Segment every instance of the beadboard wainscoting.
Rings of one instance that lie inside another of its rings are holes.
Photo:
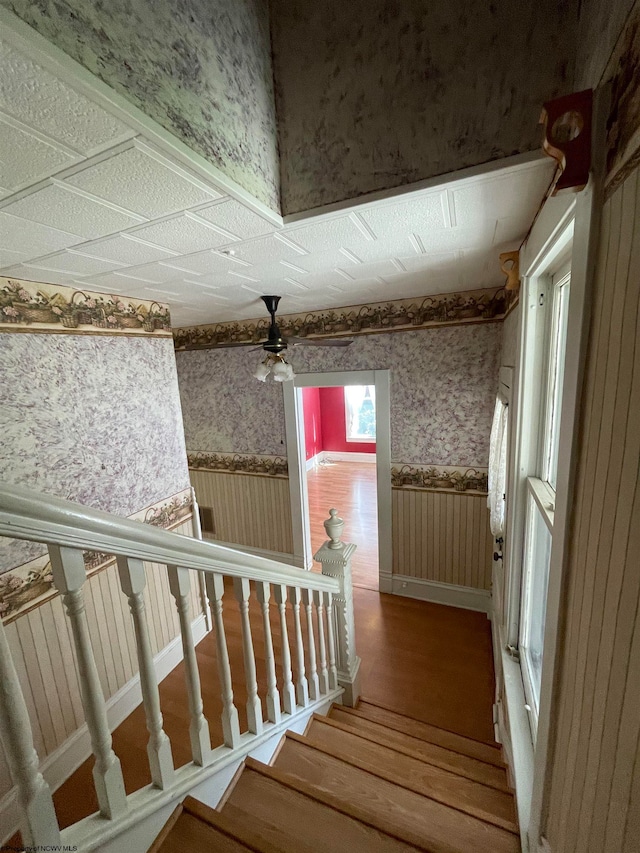
[[[630,853],[638,848],[638,816],[640,812],[640,767],[638,698],[640,694],[640,671],[638,605],[640,598],[640,574],[638,570],[638,545],[640,538],[639,438],[640,386],[640,353],[638,331],[640,288],[640,171],[637,167],[609,198],[603,208],[599,252],[592,298],[592,315],[579,430],[583,438],[578,457],[566,594],[567,602],[558,654],[561,680],[552,712],[555,730],[553,769],[549,782],[547,835],[553,851],[598,850],[608,853]]]
[[[30,716],[36,751],[47,772],[48,781],[56,788],[91,752],[83,714],[73,643],[68,619],[64,615],[61,596],[56,596],[22,615],[5,627],[6,632]],[[121,591],[116,562],[89,577],[84,589],[88,624],[101,686],[105,697],[114,710],[109,723],[115,728],[141,700],[138,682],[138,666],[133,625],[125,595]],[[170,593],[166,566],[145,563],[147,583],[144,594],[152,651],[156,659],[179,637],[179,621],[173,598]],[[195,572],[191,576],[190,612],[192,621],[202,614],[197,576]],[[0,751],[0,796],[5,797],[12,787],[4,755]],[[188,536],[192,536],[192,522],[189,517],[173,531]],[[3,799],[0,803],[0,819],[3,823],[6,803]],[[86,743],[79,749],[77,742],[84,729]],[[74,755],[70,765],[64,754],[67,749]],[[182,658],[177,648],[174,665]]]
[[[255,549],[261,553],[268,552],[282,556],[293,554],[293,539],[288,478],[249,474],[190,469],[190,477],[201,510],[211,509],[212,513],[213,530],[207,530],[203,525],[203,536],[221,542]]]
[[[488,521],[486,494],[420,489],[394,488],[392,494],[394,592],[443,602],[441,586],[450,586],[446,603],[482,610],[487,610],[491,578],[493,543]],[[471,590],[471,596],[463,596],[464,590]],[[484,595],[478,596],[476,591],[483,591]]]

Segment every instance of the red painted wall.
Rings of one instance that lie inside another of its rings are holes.
[[[327,388],[313,389],[319,391],[322,431],[322,449],[328,451],[355,452],[376,453],[376,442],[346,442],[346,424],[344,391],[342,387]]]
[[[305,443],[306,449],[306,459],[309,459],[324,449],[323,444],[322,424],[320,402],[320,389],[316,388],[302,388]]]

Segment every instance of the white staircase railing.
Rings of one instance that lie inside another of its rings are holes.
[[[199,541],[19,487],[0,486],[0,535],[48,545],[54,585],[62,597],[74,643],[82,703],[96,763],[92,772],[100,811],[60,833],[50,791],[39,770],[28,712],[0,619],[0,735],[20,805],[22,842],[29,847],[74,844],[83,851],[92,849],[167,804],[240,755],[245,755],[268,735],[287,727],[295,716],[343,694],[349,704],[356,703],[359,689],[349,557],[356,547],[339,542],[341,526],[334,509],[325,525],[330,537],[315,558],[322,562],[323,574],[312,573],[211,542]],[[83,557],[84,549],[116,555],[121,588],[127,598],[134,629],[144,710],[149,735],[147,749],[152,785],[126,796],[119,758],[114,753],[104,699],[90,637],[83,588],[87,580]],[[175,770],[170,740],[165,732],[144,602],[145,574],[144,562],[166,564],[180,624],[189,715],[189,734],[193,764]],[[202,571],[211,610],[221,697],[223,744],[212,750],[208,722],[204,715],[199,672],[188,609],[189,571]],[[239,608],[247,702],[248,731],[241,734],[223,615],[224,576],[231,578]],[[257,675],[250,612],[253,591],[261,611],[267,681],[265,722]],[[281,645],[280,662],[276,662],[272,631],[272,609]],[[286,604],[291,606],[295,650],[292,662]],[[278,684],[277,666],[282,674]]]

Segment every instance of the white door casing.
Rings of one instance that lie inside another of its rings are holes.
[[[294,551],[294,564],[307,569],[311,568],[313,556],[303,513],[307,505],[306,476],[304,452],[304,426],[302,418],[301,389],[305,387],[341,387],[347,385],[374,385],[376,397],[376,452],[379,576],[379,592],[391,592],[392,582],[392,524],[390,414],[390,370],[357,370],[340,372],[297,374],[293,381],[283,383],[286,435]]]

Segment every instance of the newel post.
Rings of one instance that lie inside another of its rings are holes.
[[[337,579],[340,584],[340,592],[333,596],[333,619],[336,638],[336,656],[338,683],[344,689],[343,704],[353,707],[357,704],[360,694],[360,660],[356,652],[351,559],[357,546],[351,543],[344,543],[339,539],[345,522],[338,516],[336,509],[330,509],[330,518],[324,522],[325,529],[329,537],[313,558],[322,564],[322,574]]]

